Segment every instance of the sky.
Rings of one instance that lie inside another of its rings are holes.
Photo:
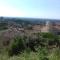
[[[36,18],[43,18],[56,19],[60,19],[60,0],[0,0],[0,16],[13,17],[23,17]]]

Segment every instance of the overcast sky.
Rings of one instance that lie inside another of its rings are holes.
[[[60,0],[0,0],[0,16],[4,16],[17,17],[27,17],[40,18],[48,18],[53,19],[51,18],[56,19],[60,19]]]

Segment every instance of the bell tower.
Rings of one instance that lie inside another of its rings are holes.
[[[46,29],[49,33],[50,25],[50,21],[46,21]]]
[[[49,32],[50,28],[50,21],[46,21],[46,22],[45,26],[41,29],[41,32]]]

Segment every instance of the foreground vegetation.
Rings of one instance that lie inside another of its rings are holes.
[[[0,60],[60,60],[60,36],[58,35],[57,35],[50,33],[33,33],[35,34],[31,34],[31,36],[24,35],[22,36],[18,36],[14,38],[14,39],[10,41],[9,45],[8,45],[5,47],[0,49]]]

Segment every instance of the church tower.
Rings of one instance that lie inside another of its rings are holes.
[[[50,28],[50,21],[46,21],[45,27],[44,25],[43,28],[42,27],[41,32],[49,32]]]
[[[49,32],[50,28],[50,21],[46,21],[46,31]]]

